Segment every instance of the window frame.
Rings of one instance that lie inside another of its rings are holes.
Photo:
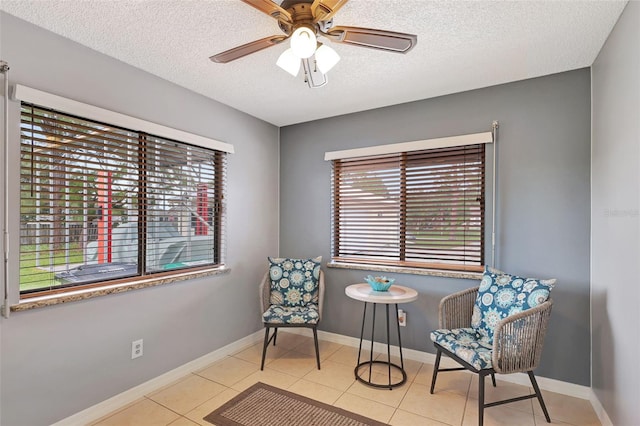
[[[135,275],[116,279],[95,281],[80,284],[62,285],[31,291],[23,291],[18,277],[19,300],[24,302],[44,296],[58,296],[73,292],[121,286],[138,287],[138,283],[153,281],[162,281],[169,282],[181,280],[186,275],[200,275],[209,271],[218,271],[226,269],[224,256],[226,241],[224,235],[226,211],[225,203],[226,179],[226,155],[234,152],[233,146],[222,142],[166,127],[68,99],[38,91],[24,86],[16,85],[15,98],[25,104],[32,104],[38,108],[49,110],[68,116],[73,116],[83,120],[100,123],[110,127],[124,127],[117,123],[100,121],[93,117],[82,116],[59,108],[67,106],[67,110],[85,111],[90,116],[97,115],[137,125],[130,128],[142,128],[158,131],[154,134],[149,134],[143,131],[135,132],[140,135],[157,138],[177,144],[207,151],[222,161],[215,161],[216,173],[216,187],[220,188],[222,196],[216,202],[216,215],[220,220],[215,221],[215,232],[212,238],[216,247],[212,262],[202,265],[164,271],[145,271],[146,260],[139,263],[139,268]],[[145,247],[145,235],[139,232],[144,229],[146,220],[138,220],[138,248]],[[183,136],[188,142],[168,138],[167,136]],[[49,100],[55,107],[44,105],[42,100]],[[22,243],[18,245],[18,256],[20,257]],[[138,209],[144,211],[142,200]],[[144,256],[144,249],[138,251],[139,255]],[[22,131],[20,131],[20,138],[22,147]],[[22,262],[18,258],[18,266]],[[21,193],[19,200],[23,198]],[[22,110],[20,116],[22,121]]]
[[[436,274],[443,273],[453,276],[459,273],[468,273],[481,272],[486,262],[486,239],[488,178],[488,153],[485,148],[485,144],[494,142],[494,132],[483,133],[368,147],[325,153],[325,160],[332,161],[331,184],[331,261],[328,266],[346,268],[380,270],[422,274],[432,272]],[[482,177],[480,185],[481,194],[479,206],[480,214],[478,260],[475,264],[419,261],[407,261],[405,254],[407,239],[406,221],[407,217],[406,159],[417,151],[427,152],[434,151],[444,147],[457,147],[462,148],[469,145],[478,145],[482,151]],[[401,189],[398,195],[399,212],[398,225],[401,229],[396,240],[398,253],[396,259],[384,259],[378,260],[362,258],[362,256],[345,256],[341,250],[340,221],[340,196],[339,179],[335,175],[342,173],[340,165],[342,161],[356,160],[379,159],[387,155],[399,155],[398,178]]]

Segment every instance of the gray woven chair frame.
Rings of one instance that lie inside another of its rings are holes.
[[[544,413],[547,423],[551,421],[541,393],[535,378],[533,371],[539,364],[545,335],[552,307],[554,301],[550,299],[540,305],[503,319],[495,328],[492,356],[492,368],[479,370],[438,344],[434,342],[437,351],[430,391],[433,395],[438,373],[447,371],[468,370],[479,375],[478,401],[479,419],[479,425],[483,426],[484,412],[485,408],[532,398],[537,398]],[[443,329],[453,329],[470,327],[473,308],[477,296],[478,288],[474,287],[445,297],[441,301],[439,307],[439,327]],[[509,374],[518,372],[526,372],[536,393],[489,403],[484,403],[485,377],[491,375],[494,388],[496,386],[495,373],[502,374]],[[443,353],[464,367],[455,368],[439,368],[440,360]]]
[[[265,335],[264,339],[261,363],[261,370],[263,370],[268,346],[273,340],[273,345],[276,345],[277,334],[278,328],[312,328],[314,340],[317,367],[320,371],[320,365],[319,348],[317,334],[317,327],[322,318],[323,304],[325,287],[324,280],[324,273],[320,270],[318,286],[318,309],[319,317],[316,324],[272,324],[263,322],[265,329]],[[269,272],[267,272],[262,279],[260,286],[260,300],[262,313],[266,312],[270,305],[270,297],[271,287],[270,283]],[[274,329],[273,334],[269,337],[271,329]]]

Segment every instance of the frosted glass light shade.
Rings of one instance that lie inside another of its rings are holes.
[[[290,74],[295,77],[297,76],[300,68],[300,58],[293,53],[292,49],[287,49],[280,55],[278,59],[276,64],[281,68]]]
[[[291,37],[291,48],[298,57],[302,59],[311,57],[316,50],[317,42],[315,34],[312,30],[313,29],[303,26],[295,30]]]
[[[321,73],[325,74],[331,69],[339,62],[340,58],[336,51],[330,47],[323,44],[315,52],[316,65]]]

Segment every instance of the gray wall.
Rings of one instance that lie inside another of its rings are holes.
[[[0,14],[1,58],[10,64],[11,84],[18,83],[105,108],[233,144],[236,150],[228,162],[228,263],[232,273],[12,314],[9,319],[1,319],[1,424],[5,426],[50,424],[257,331],[261,327],[258,312],[257,286],[266,266],[265,256],[278,253],[278,169],[271,166],[278,163],[278,128],[131,67],[5,14]],[[10,198],[12,209],[19,204],[17,186],[18,168],[17,149],[18,104],[12,101],[12,157]],[[131,340],[144,338],[144,357],[130,360]],[[11,281],[12,297],[17,297],[17,282]],[[12,215],[12,229],[17,229],[18,215]],[[17,253],[10,265],[17,265]]]
[[[594,391],[614,424],[619,425],[640,425],[640,372],[637,359],[640,352],[640,308],[640,288],[638,284],[640,273],[640,101],[640,2],[629,2],[593,66],[592,94],[593,98],[592,125],[592,276],[592,384]]]
[[[589,271],[590,267],[589,233],[590,229],[590,70],[582,69],[560,74],[286,127],[281,129],[281,153],[280,254],[288,256],[311,256],[321,254],[327,261],[330,257],[330,163],[323,161],[324,152],[329,151],[486,131],[491,129],[492,120],[499,120],[498,153],[498,253],[496,266],[515,274],[559,279],[552,293],[555,303],[539,375],[582,385],[590,385]],[[435,352],[428,339],[428,331],[437,327],[437,309],[439,301],[444,295],[476,285],[475,281],[395,274],[396,282],[415,288],[419,293],[419,300],[407,305],[408,325],[403,331],[403,345],[417,350]],[[343,290],[349,284],[363,281],[366,271],[325,268],[327,277],[326,309],[321,330],[358,337],[362,305],[347,298]]]

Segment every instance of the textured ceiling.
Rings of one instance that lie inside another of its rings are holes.
[[[294,78],[275,65],[278,55],[288,47],[286,42],[227,64],[212,63],[209,56],[250,41],[281,33],[275,20],[238,0],[47,0],[0,0],[0,9],[110,56],[271,123],[281,126],[535,77],[590,66],[624,8],[626,1],[438,1],[416,0],[350,0],[335,16],[334,25],[385,29],[419,35],[417,47],[405,55],[333,43],[328,43],[341,55],[341,61],[328,73],[328,85],[317,89],[309,89],[301,74]]]

